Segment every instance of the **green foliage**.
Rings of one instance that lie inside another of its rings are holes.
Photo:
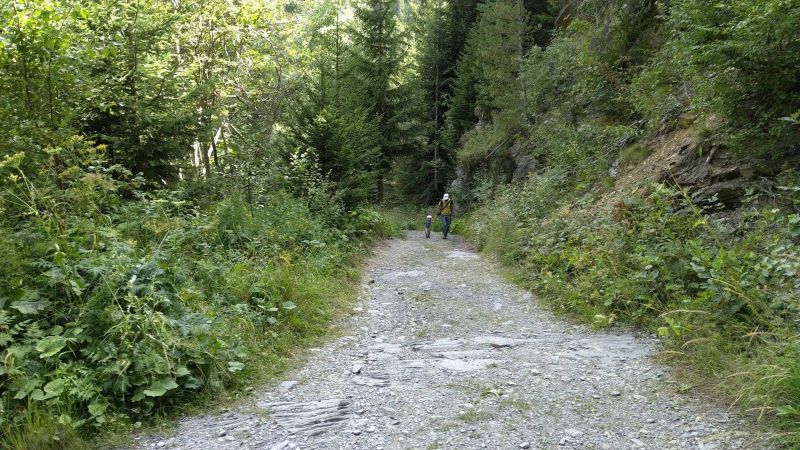
[[[9,440],[2,443],[17,448],[58,448],[76,437],[142,419],[202,393],[209,393],[238,385],[241,371],[252,377],[266,361],[276,360],[281,353],[322,331],[337,306],[332,300],[343,290],[337,280],[352,274],[347,268],[367,238],[395,234],[394,226],[373,210],[347,212],[335,203],[326,205],[325,212],[316,211],[314,200],[274,191],[249,204],[236,193],[209,205],[183,191],[140,191],[130,173],[104,163],[103,149],[76,137],[69,142],[71,152],[52,150],[53,162],[34,178],[24,171],[23,155],[8,157],[0,164],[2,217],[0,247],[5,250],[0,301],[0,428]]]
[[[507,138],[505,134],[496,127],[486,127],[473,130],[464,136],[464,146],[458,152],[458,160],[461,165],[467,167],[471,167],[478,166],[489,158],[494,152],[507,147]]]
[[[422,8],[415,22],[413,41],[417,53],[414,58],[415,73],[409,84],[414,93],[409,99],[410,113],[419,130],[416,142],[405,151],[396,168],[398,191],[403,200],[417,204],[429,203],[439,197],[448,182],[454,178],[454,145],[448,144],[467,128],[454,132],[445,130],[445,118],[453,106],[451,101],[456,77],[456,66],[466,42],[468,32],[477,15],[477,0],[440,1],[429,2]],[[469,107],[466,113],[466,122],[472,122],[473,111]]]
[[[173,182],[181,178],[211,175],[212,154],[217,174],[238,156],[235,147],[247,147],[255,137],[238,133],[255,121],[262,132],[270,129],[277,120],[280,104],[289,86],[284,73],[288,60],[294,60],[300,44],[286,39],[289,21],[281,21],[288,14],[279,2],[180,1],[56,1],[28,0],[0,4],[0,88],[3,93],[0,108],[0,119],[10,127],[0,139],[2,155],[25,151],[32,166],[47,158],[45,151],[75,134],[85,135],[107,146],[108,160],[158,183]],[[280,48],[273,43],[281,39],[287,45]]]
[[[489,113],[501,109],[507,109],[519,103],[521,98],[526,95],[524,85],[519,84],[517,76],[521,71],[525,50],[529,47],[530,31],[528,14],[521,3],[514,1],[496,0],[480,6],[481,15],[469,35],[463,61],[470,64],[470,70],[474,71],[477,88],[476,107]]]
[[[726,123],[719,138],[724,144],[761,156],[777,156],[798,151],[798,130],[779,118],[793,114],[800,106],[800,94],[796,88],[800,72],[795,58],[800,50],[800,39],[796,33],[800,17],[800,9],[795,1],[773,0],[758,2],[735,0],[730,2],[692,1],[677,1],[670,10],[672,25],[677,34],[666,50],[673,56],[672,63],[679,66],[684,79],[688,80],[694,90],[691,100],[692,108],[706,114],[715,114]]]
[[[777,190],[762,197],[754,194],[736,218],[724,215],[718,217],[693,205],[685,193],[657,184],[645,198],[620,201],[611,214],[590,209],[562,209],[564,198],[579,199],[572,182],[554,169],[521,188],[506,188],[491,202],[471,214],[464,232],[485,251],[493,252],[518,271],[520,281],[542,294],[555,308],[576,315],[602,328],[618,321],[637,323],[658,333],[682,361],[691,361],[699,377],[728,380],[722,389],[744,407],[756,409],[771,418],[771,424],[788,434],[780,438],[795,445],[800,437],[796,428],[800,374],[796,353],[799,316],[797,276],[800,272],[800,226],[795,172],[782,179]]]
[[[346,112],[325,108],[312,117],[306,116],[294,122],[290,144],[305,149],[310,149],[320,166],[316,170],[332,184],[328,188],[348,207],[354,207],[365,203],[374,197],[377,176],[376,171],[380,149],[381,138],[375,120],[370,120],[364,112]],[[290,164],[294,171],[298,162],[296,152],[290,158]]]
[[[652,148],[642,144],[634,144],[622,150],[619,154],[619,162],[620,166],[625,167],[635,166],[645,160],[652,152]]]
[[[366,0],[357,4],[354,12],[356,23],[351,33],[353,44],[354,59],[352,87],[357,93],[354,102],[378,120],[376,125],[380,135],[380,156],[377,161],[376,200],[380,202],[384,201],[384,181],[391,166],[392,158],[399,155],[404,143],[405,135],[401,122],[403,118],[401,111],[404,93],[399,87],[398,78],[401,61],[402,38],[397,27],[396,9],[393,0]]]

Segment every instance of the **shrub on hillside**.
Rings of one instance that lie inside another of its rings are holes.
[[[769,415],[779,429],[789,432],[783,439],[796,444],[800,439],[796,426],[800,409],[800,366],[797,357],[797,337],[800,332],[800,283],[800,214],[796,173],[787,175],[768,196],[751,195],[746,206],[735,217],[697,208],[684,193],[657,184],[645,198],[620,201],[611,214],[591,210],[558,208],[565,199],[574,197],[569,184],[553,184],[547,172],[521,189],[510,189],[469,217],[466,232],[485,250],[494,251],[519,270],[520,279],[548,299],[555,308],[577,315],[600,327],[619,321],[637,323],[659,334],[679,357],[693,362],[694,372],[703,377],[727,378],[724,390],[741,404]]]

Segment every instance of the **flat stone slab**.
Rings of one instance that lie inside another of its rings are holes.
[[[296,386],[299,384],[298,381],[290,380],[292,381],[285,381],[279,384],[278,387],[278,391],[282,394],[286,394]]]
[[[420,277],[426,275],[426,272],[419,270],[410,270],[412,271],[394,272],[388,273],[381,276],[377,278],[382,281],[396,281],[403,278],[415,278]]]
[[[384,343],[381,343],[370,346],[370,349],[389,354],[394,354],[399,353],[402,349],[402,344]]]
[[[444,351],[456,349],[464,346],[466,341],[462,339],[455,339],[445,338],[430,342],[425,342],[412,345],[412,350],[417,351]]]
[[[501,361],[493,359],[443,359],[435,361],[435,365],[442,369],[455,372],[466,372],[477,371],[500,363]]]
[[[510,348],[527,343],[530,340],[509,338],[501,336],[478,336],[470,340],[470,342],[476,345],[487,345],[494,348]]]
[[[276,402],[259,404],[261,408],[267,409],[278,423],[292,433],[303,434],[311,436],[327,432],[332,430],[344,428],[351,412],[351,402],[346,399],[329,399],[320,401],[300,402]]]
[[[434,358],[453,359],[485,359],[489,352],[482,350],[453,350],[455,351],[434,352],[429,355]]]
[[[455,259],[459,259],[463,260],[468,259],[477,259],[478,255],[474,253],[462,251],[452,251],[447,253],[447,258]]]
[[[389,376],[385,374],[373,374],[368,376],[364,375],[357,375],[352,378],[353,383],[364,386],[379,387],[387,387],[390,383]]]

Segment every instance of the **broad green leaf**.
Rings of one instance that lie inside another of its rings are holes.
[[[58,396],[64,391],[66,383],[65,379],[61,378],[53,380],[48,383],[44,386],[44,390],[48,396]]]
[[[25,398],[35,389],[40,385],[40,381],[36,378],[31,378],[26,380],[24,384],[17,392],[14,397],[14,399],[20,400]]]
[[[144,399],[145,397],[144,390],[140,389],[137,389],[134,393],[132,399],[134,402],[138,402]]]
[[[176,370],[175,372],[176,376],[180,377],[190,375],[190,373],[189,369],[185,366],[179,366]]]
[[[50,303],[49,301],[45,300],[32,301],[28,300],[24,300],[22,301],[16,301],[11,304],[11,308],[18,310],[21,314],[31,315],[36,314],[40,311],[46,308]]]
[[[65,385],[65,379],[56,379],[51,381],[44,386],[44,390],[40,389],[36,389],[31,392],[30,398],[36,401],[41,401],[56,397],[60,395],[64,391]]]
[[[294,302],[290,301],[287,301],[282,304],[283,309],[288,310],[292,310],[296,308],[296,304]]]
[[[36,345],[36,349],[40,354],[40,358],[45,358],[50,357],[56,354],[64,348],[67,342],[65,338],[61,336],[48,336],[39,341],[40,342]]]
[[[190,389],[196,389],[200,388],[203,384],[202,381],[192,376],[188,376],[186,381],[183,385],[185,388]]]
[[[156,381],[151,384],[147,390],[146,388],[143,392],[146,396],[153,397],[159,397],[164,395],[168,391],[174,389],[178,387],[177,383],[171,378],[163,378]]]
[[[90,414],[94,417],[96,417],[104,414],[108,408],[109,404],[106,399],[102,398],[95,401],[88,406],[88,410]]]
[[[243,370],[245,365],[243,363],[236,361],[230,361],[232,362],[228,362],[228,371],[233,372],[237,372]]]

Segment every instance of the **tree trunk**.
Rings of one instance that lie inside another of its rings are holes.
[[[434,165],[434,187],[433,191],[438,195],[439,179],[439,165],[438,161],[439,157],[439,83],[439,66],[437,61],[435,72],[435,100],[434,135],[434,157],[433,161]]]
[[[224,122],[223,124],[220,128],[220,137],[222,142],[223,150],[223,155],[227,155],[229,151],[229,149],[226,137],[224,130],[225,126]]]
[[[202,145],[200,147],[201,157],[204,169],[204,175],[207,179],[211,174],[211,170],[209,156],[207,148]],[[212,140],[213,143],[213,137]]]
[[[211,142],[212,150],[212,154],[214,162],[214,165],[218,170],[219,166],[218,153],[217,149],[216,140],[214,137]]]
[[[518,73],[517,75],[521,85],[522,101],[523,110],[522,115],[524,116],[527,110],[527,85],[524,74],[525,49],[524,40],[526,32],[525,16],[523,13],[520,17],[518,24]]]
[[[340,66],[341,44],[339,13],[337,9],[336,26],[335,31],[336,35],[335,66],[335,106],[338,108],[340,104]]]

